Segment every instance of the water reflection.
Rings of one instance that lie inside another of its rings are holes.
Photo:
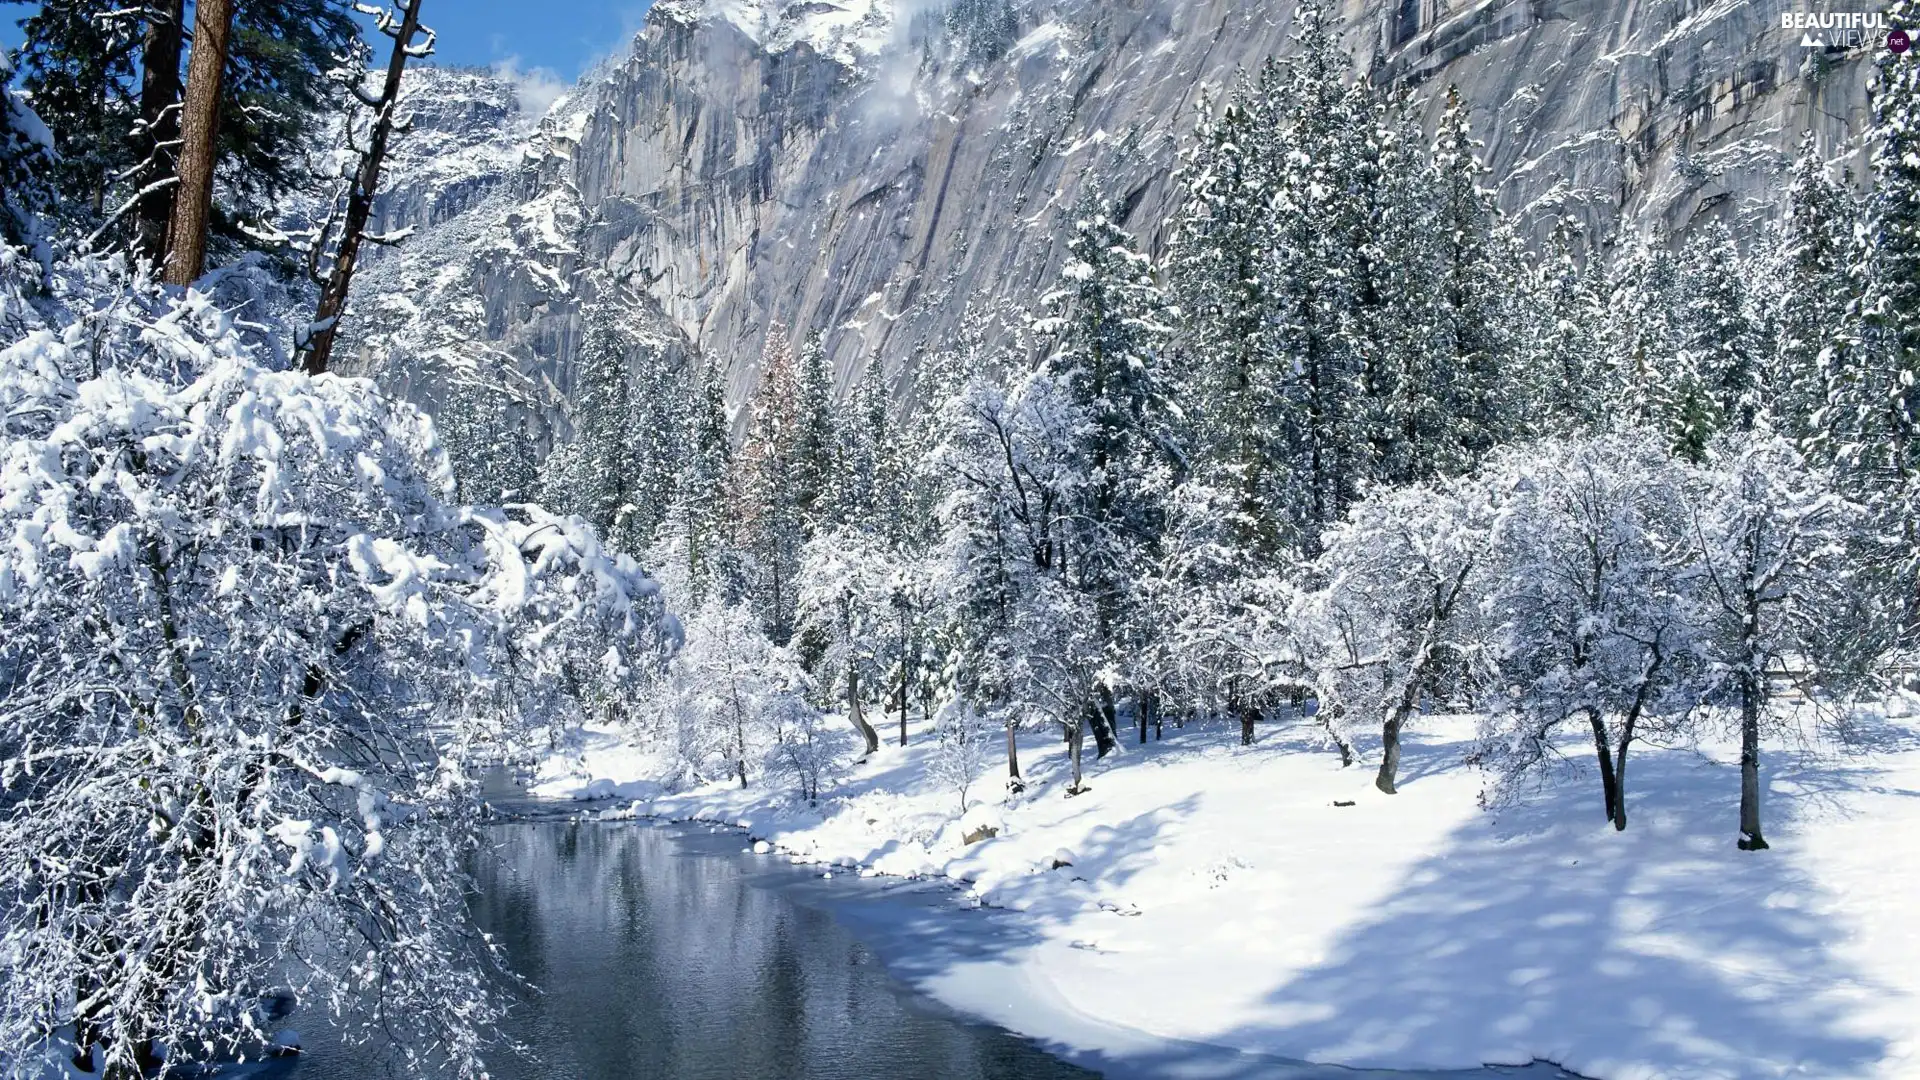
[[[516,1008],[507,1035],[531,1047],[536,1060],[500,1059],[492,1073],[499,1080],[735,1080],[855,1080],[910,1077],[931,1080],[1083,1080],[1097,1075],[1056,1060],[1007,1032],[959,1021],[905,992],[866,949],[825,911],[793,903],[777,888],[765,888],[766,862],[719,855],[713,842],[677,847],[672,830],[642,826],[538,822],[496,828],[496,851],[480,863],[476,920],[501,940],[515,969],[540,988]],[[302,1080],[358,1080],[381,1072],[374,1051],[349,1052],[310,1031],[309,1052],[291,1072]]]

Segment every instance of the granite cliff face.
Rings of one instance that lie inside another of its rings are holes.
[[[952,336],[968,303],[1031,299],[1060,260],[1060,216],[1092,180],[1125,203],[1129,226],[1153,247],[1174,197],[1169,171],[1206,88],[1289,49],[1293,5],[1235,0],[962,0],[966,20],[937,0],[660,0],[626,57],[597,70],[538,124],[499,103],[501,85],[472,72],[412,74],[426,132],[396,167],[382,227],[421,226],[418,250],[384,258],[360,285],[362,307],[399,310],[415,329],[450,312],[532,386],[562,395],[582,297],[618,293],[650,329],[726,366],[737,398],[749,389],[768,326],[821,331],[844,384],[875,357],[892,370]],[[1794,0],[1340,0],[1341,29],[1366,78],[1414,87],[1434,119],[1449,84],[1466,96],[1502,205],[1530,228],[1572,214],[1598,238],[1617,228],[1680,230],[1707,215],[1747,224],[1771,214],[1783,168],[1809,128],[1831,156],[1857,167],[1874,43],[1847,50],[1808,48],[1780,20]],[[381,369],[392,318],[360,334],[366,367]]]

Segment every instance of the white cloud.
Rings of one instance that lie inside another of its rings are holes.
[[[521,68],[518,55],[508,57],[494,64],[494,74],[513,85],[523,114],[532,120],[543,117],[556,101],[571,89],[571,85],[551,69],[541,67]]]

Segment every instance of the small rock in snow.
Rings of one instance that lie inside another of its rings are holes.
[[[772,846],[767,840],[758,840],[752,846],[752,853],[766,855],[772,851]]]

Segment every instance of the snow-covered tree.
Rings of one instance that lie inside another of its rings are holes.
[[[256,1049],[264,1035],[254,1006],[270,988],[287,984],[347,1019],[347,1030],[387,1030],[418,1069],[431,1059],[461,1076],[478,1076],[500,1012],[473,960],[491,951],[466,923],[465,865],[478,823],[465,765],[514,746],[531,716],[626,693],[657,663],[666,637],[653,582],[630,560],[607,553],[586,524],[528,507],[486,510],[452,506],[449,468],[424,415],[361,381],[270,370],[258,364],[229,314],[195,291],[173,300],[135,281],[108,307],[114,323],[85,334],[61,320],[0,344],[0,536],[0,786],[0,947],[6,973],[0,1001],[0,1058],[27,1061],[50,1039],[65,1040],[96,1071],[132,1074],[164,1047],[177,1061]]]
[[[750,557],[749,572],[751,601],[774,644],[785,644],[793,634],[798,568],[805,529],[800,481],[804,430],[793,354],[784,329],[776,324],[768,332],[758,379],[751,402],[747,430],[738,461],[737,508],[743,551]]]
[[[1402,731],[1424,706],[1445,703],[1447,695],[1477,680],[1486,657],[1483,621],[1473,603],[1479,575],[1484,575],[1502,493],[1470,477],[1377,491],[1353,507],[1346,520],[1328,531],[1312,573],[1323,584],[1300,610],[1300,619],[1312,636],[1323,710],[1338,705],[1349,717],[1377,717],[1382,726],[1383,754],[1376,784],[1384,793],[1395,793]]]
[[[815,676],[831,697],[843,687],[846,715],[864,740],[864,752],[869,755],[879,750],[879,735],[864,713],[871,690],[881,686],[890,663],[890,627],[893,615],[889,586],[891,571],[887,550],[872,534],[860,529],[842,529],[817,535],[806,545],[801,563],[798,617],[801,637],[820,650]]]
[[[1496,798],[1511,793],[1522,780],[1557,759],[1556,736],[1564,724],[1583,722],[1591,732],[1607,817],[1619,830],[1626,827],[1626,777],[1629,752],[1637,739],[1655,731],[1671,738],[1695,705],[1686,695],[1697,674],[1687,595],[1692,549],[1684,507],[1684,474],[1652,432],[1629,431],[1605,436],[1533,443],[1504,452],[1487,466],[1487,483],[1512,492],[1497,526],[1487,571],[1477,579],[1498,683],[1488,699],[1477,761],[1491,772]]]
[[[727,776],[744,788],[765,769],[793,776],[806,798],[814,798],[827,759],[819,754],[821,734],[817,722],[800,714],[811,709],[805,700],[807,681],[792,653],[772,643],[759,624],[758,616],[745,605],[710,594],[697,608],[682,615],[686,640],[653,702],[661,718],[680,726],[674,733],[686,778],[701,782]]]
[[[1759,771],[1760,743],[1770,726],[1785,719],[1773,709],[1775,680],[1818,674],[1818,647],[1832,622],[1849,614],[1848,593],[1857,571],[1848,565],[1845,522],[1860,513],[1835,491],[1830,474],[1809,465],[1793,447],[1777,436],[1734,437],[1715,444],[1705,466],[1694,471],[1687,500],[1696,567],[1693,587],[1699,651],[1710,665],[1702,698],[1730,700],[1739,709],[1741,787],[1739,846],[1744,851],[1768,848],[1761,831]]]
[[[992,756],[991,735],[987,725],[971,705],[956,699],[941,711],[935,726],[935,745],[928,769],[929,779],[957,796],[959,813],[964,816],[969,807],[969,792],[988,766]]]

